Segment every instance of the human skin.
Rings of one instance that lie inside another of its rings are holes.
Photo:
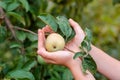
[[[91,57],[92,56],[95,61],[97,65],[98,71],[104,75],[111,80],[120,80],[120,61],[117,60],[113,58],[103,51],[96,47],[92,45],[92,50],[90,52]]]
[[[69,68],[72,73],[75,80],[95,80],[92,74],[88,71],[86,72],[89,74],[85,75],[82,71],[81,68],[80,64],[81,66],[81,60],[79,58],[75,59],[73,59],[74,54],[71,52],[66,50],[62,50],[54,52],[50,52],[46,51],[44,44],[45,44],[45,38],[44,31],[43,30],[39,30],[38,33],[38,55],[42,56],[45,61],[45,62],[55,64],[63,65]]]
[[[92,49],[91,48],[90,54],[93,58],[95,61],[96,62],[98,71],[104,75],[111,80],[120,80],[120,61],[117,60],[110,56],[106,53],[93,45],[91,45]],[[80,35],[78,36],[77,37],[80,42],[76,41],[74,42],[72,42],[68,45],[71,45],[71,43],[77,43],[75,44],[82,42],[82,40],[85,35],[85,34],[81,28],[80,27],[78,23],[77,23],[71,19],[69,21],[71,25],[74,29],[76,33],[76,35]],[[77,28],[78,26],[79,28]]]
[[[120,80],[120,61],[117,60],[113,58],[103,51],[93,45],[91,45],[92,49],[91,48],[90,54],[93,58],[95,61],[96,62],[98,71],[104,75],[111,80]],[[76,43],[76,45],[77,48],[79,45],[77,45],[78,44],[82,42],[83,38],[85,35],[85,34],[77,22],[76,22],[71,19],[69,21],[71,25],[74,29],[76,33],[76,35],[77,35],[79,36],[75,36],[79,39],[76,41],[70,42],[69,44],[71,47],[71,42],[72,44]]]
[[[92,48],[90,52],[89,52],[92,57],[96,63],[97,65],[97,70],[111,80],[120,80],[120,61],[117,60],[113,58],[103,51],[93,45],[91,45]],[[72,52],[76,52],[80,51],[79,47],[81,42],[82,42],[85,36],[85,34],[81,28],[79,24],[71,19],[69,19],[69,22],[73,29],[75,30],[76,34],[74,38],[70,41],[67,43],[65,47],[67,48],[63,49],[67,51],[67,49],[74,51]],[[77,63],[75,63],[76,61],[75,62],[71,60],[70,61],[68,64],[69,64],[69,67],[68,67],[71,71],[75,79],[76,80],[80,80],[80,78],[87,78],[86,80],[88,79],[89,80],[89,78],[84,75],[78,75],[81,74],[81,69],[79,68],[72,68],[73,66],[71,65],[70,67],[70,64],[76,64],[77,67]],[[43,32],[52,32],[49,26],[45,26],[47,27],[43,28]],[[43,53],[42,55],[40,52],[37,53],[43,56],[47,55]],[[91,78],[91,80],[94,80],[94,78]],[[39,51],[39,46],[38,49]],[[46,59],[45,57],[44,59]],[[84,80],[86,79],[82,79]]]

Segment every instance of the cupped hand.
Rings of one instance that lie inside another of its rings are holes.
[[[38,32],[38,52],[37,50],[38,55],[42,56],[42,58],[46,61],[44,62],[55,64],[63,65],[69,68],[73,75],[75,79],[76,80],[95,80],[92,74],[88,71],[87,70],[88,75],[84,75],[82,72],[81,66],[82,64],[81,60],[79,58],[73,59],[74,54],[70,51],[65,49],[60,51],[52,52],[50,52],[46,51],[45,46],[45,32],[54,32],[52,31],[51,31],[49,26],[45,26],[47,27],[42,29],[43,30],[39,29]],[[71,25],[71,26],[75,26],[73,27],[75,30],[76,34],[75,38],[66,45],[66,47],[70,49],[72,48],[71,45],[72,47],[74,44],[74,47],[73,47],[75,49],[75,47],[76,46],[77,47],[79,46],[78,43],[80,44],[84,37],[83,34],[84,36],[84,31],[83,33],[82,29],[79,28],[79,25],[72,20],[69,20]],[[78,31],[82,30],[81,31],[81,32]],[[79,39],[77,40],[76,40],[74,39]],[[81,41],[77,41],[79,40],[80,40]],[[80,36],[82,37],[79,37]]]
[[[71,26],[74,30],[76,34],[74,38],[66,44],[65,49],[65,50],[69,50],[75,52],[76,52],[80,51],[79,47],[85,36],[85,33],[84,32],[78,23],[71,19],[69,19],[69,22]],[[47,26],[42,29],[45,33],[46,32],[52,33],[53,32],[51,28],[47,25]]]
[[[46,51],[44,44],[45,46],[45,37],[44,30],[39,29],[38,32],[38,53],[37,51],[38,55],[41,55],[47,63],[57,64],[66,66],[67,67],[71,67],[74,63],[76,65],[80,65],[81,64],[81,60],[79,58],[77,59],[73,59],[74,54],[69,51],[65,50],[58,51],[54,52],[50,52]]]

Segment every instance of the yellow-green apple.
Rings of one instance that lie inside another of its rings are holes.
[[[65,44],[65,40],[64,39],[60,34],[56,33],[51,33],[51,35],[50,33],[46,39],[45,43],[45,47],[47,51],[52,52],[64,49]]]

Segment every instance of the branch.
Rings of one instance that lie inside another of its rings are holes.
[[[34,32],[26,29],[15,26],[14,29],[20,30],[31,33],[32,34],[36,35],[38,34]]]
[[[5,16],[3,11],[1,7],[0,8],[0,19],[3,20]]]
[[[0,19],[3,19],[5,22],[7,26],[11,32],[14,38],[17,40],[14,29],[13,30],[14,27],[10,21],[7,17],[5,13],[1,7],[0,8]]]

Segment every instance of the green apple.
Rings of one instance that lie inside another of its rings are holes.
[[[64,39],[60,34],[56,33],[52,33],[49,35],[48,36],[46,39],[45,43],[45,47],[47,51],[52,52],[64,49],[65,44],[65,40]]]

